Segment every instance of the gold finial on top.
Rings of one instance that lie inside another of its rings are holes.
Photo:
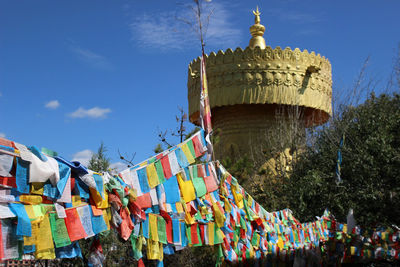
[[[255,12],[253,9],[253,13],[255,16],[255,24],[259,24],[260,22],[260,17],[261,13],[259,12],[258,5]]]
[[[255,16],[255,24],[250,27],[250,32],[252,36],[249,45],[250,48],[260,47],[261,49],[265,49],[266,45],[263,36],[265,29],[265,27],[264,26],[260,24],[260,17],[261,13],[259,12],[258,5],[255,12],[253,9],[253,13]]]

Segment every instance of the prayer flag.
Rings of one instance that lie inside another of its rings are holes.
[[[178,182],[176,176],[172,176],[171,178],[165,181],[163,185],[164,187],[165,192],[167,192],[166,197],[166,202],[172,204],[173,204],[180,201],[180,194]]]
[[[155,165],[157,173],[158,179],[161,184],[165,182],[165,177],[164,175],[163,168],[162,164],[160,160],[157,160],[155,163]]]
[[[184,143],[181,147],[182,150],[189,164],[193,164],[195,161],[194,155],[192,153],[188,145],[189,142],[191,143],[193,149],[193,144],[191,140],[188,141],[188,142]]]
[[[155,163],[150,163],[152,164],[147,165],[146,169],[148,180],[148,181],[150,188],[153,188],[159,184],[160,182],[158,178],[157,171],[155,165]]]
[[[173,151],[169,153],[168,156],[169,163],[172,175],[175,175],[180,172],[181,167],[179,166],[176,154],[175,155],[175,151]]]
[[[40,222],[36,225],[38,226],[31,229],[33,230],[33,234],[36,238],[35,247],[36,245],[35,257],[38,259],[53,259],[56,257],[53,242],[52,236],[51,227],[48,214],[44,215],[46,216],[41,217]]]
[[[139,182],[141,191],[145,194],[146,193],[150,192],[150,187],[149,185],[147,176],[146,171],[146,167],[142,167],[142,168],[136,170],[137,172]]]
[[[197,158],[201,156],[204,152],[203,145],[202,145],[200,140],[199,139],[199,134],[197,134],[192,138],[193,148],[195,153],[195,157]]]
[[[208,159],[211,159],[212,151],[213,151],[212,144],[210,139],[210,135],[212,134],[211,111],[210,103],[209,102],[208,87],[206,73],[206,67],[204,51],[203,50],[201,59],[200,76],[201,87],[200,100],[200,117],[201,125],[204,130],[206,134],[206,139],[208,151]]]
[[[204,196],[207,192],[206,184],[205,183],[203,179],[204,178],[196,177],[192,179],[193,184],[196,191],[196,196],[199,198]]]
[[[75,241],[86,237],[86,234],[79,217],[79,215],[75,208],[69,208],[71,209],[66,209],[66,213],[67,217],[65,218],[64,218],[68,233],[69,236],[71,241]]]
[[[22,160],[21,158],[17,157],[16,158],[17,165],[16,168],[16,183],[17,189],[20,193],[24,193],[29,194],[29,172],[30,162]]]
[[[71,244],[70,238],[69,238],[67,230],[64,219],[62,218],[57,218],[57,216],[54,212],[49,214],[50,218],[50,223],[52,235],[56,248],[63,247]]]
[[[149,216],[149,235],[151,240],[155,241],[159,242],[158,233],[157,221],[158,223],[157,216],[154,214],[150,213]]]
[[[172,176],[172,175],[169,159],[168,155],[164,156],[160,159],[160,163],[161,162],[164,175],[165,178],[168,179]]]
[[[9,203],[9,206],[12,212],[17,216],[18,220],[17,226],[16,233],[19,236],[30,236],[32,235],[32,231],[30,219],[27,213],[23,204],[15,203]]]
[[[76,210],[78,214],[82,225],[85,231],[86,235],[85,239],[93,236],[96,234],[93,231],[91,214],[89,205],[84,205],[86,206],[81,206],[76,208]]]
[[[167,244],[167,234],[166,223],[163,217],[159,216],[157,216],[157,229],[159,242],[161,242],[163,244]]]
[[[177,176],[178,181],[180,189],[181,192],[184,200],[187,203],[191,201],[196,199],[195,190],[193,186],[193,184],[191,180],[187,181],[184,181],[182,178],[181,173],[178,173]]]
[[[189,164],[188,159],[187,159],[185,154],[182,149],[183,148],[178,147],[173,153],[175,152],[176,158],[178,163],[181,168],[185,168],[190,165]]]

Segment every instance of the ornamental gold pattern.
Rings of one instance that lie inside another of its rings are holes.
[[[296,105],[314,109],[312,124],[322,124],[328,119],[332,112],[331,107],[332,89],[331,66],[329,60],[306,50],[302,51],[297,48],[292,50],[288,47],[283,50],[279,47],[273,49],[268,46],[264,49],[256,48],[252,49],[248,47],[244,50],[238,48],[234,51],[228,49],[224,52],[220,50],[217,54],[211,52],[206,58],[206,68],[211,108],[242,104],[273,104]],[[189,114],[192,122],[197,120],[199,107],[200,69],[200,57],[189,64],[188,81]],[[314,71],[310,73],[310,69]]]

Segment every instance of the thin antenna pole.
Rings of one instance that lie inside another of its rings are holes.
[[[201,73],[202,77],[201,76],[202,83],[201,87],[202,86],[200,95],[204,94],[203,93],[204,86],[208,86],[203,84],[207,82],[203,78],[203,76],[205,73],[205,63],[206,65],[205,58],[205,46],[203,32],[203,27],[201,17],[202,13],[201,2],[203,0],[193,0],[195,3],[197,7],[197,12],[196,14],[199,26],[199,30],[201,46],[202,56],[202,64],[201,69],[202,69]],[[213,146],[211,142],[211,133],[210,131],[209,133],[207,128],[207,133],[209,140],[209,141],[211,148],[211,156],[213,161],[215,161],[214,149],[212,148]],[[200,96],[201,101],[205,101],[204,100]],[[202,121],[202,123],[204,129],[204,124]],[[208,107],[209,105],[209,99],[208,102]],[[208,97],[208,92],[207,94],[207,99]],[[203,67],[203,63],[204,65],[204,70]]]

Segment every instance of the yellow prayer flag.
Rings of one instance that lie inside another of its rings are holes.
[[[160,182],[157,173],[154,161],[153,163],[149,164],[146,168],[147,175],[149,186],[152,188],[156,187]]]
[[[382,240],[386,240],[386,232],[382,231],[384,232],[381,232],[381,238]]]
[[[191,216],[189,212],[185,212],[185,223],[189,225],[191,225],[195,223],[195,220],[193,216]]]
[[[212,204],[213,206],[215,222],[217,223],[218,227],[223,227],[224,225],[225,217],[224,215],[219,208],[217,204],[213,202]]]
[[[142,167],[147,165],[147,161],[145,161],[141,163],[140,162],[139,166]]]
[[[31,223],[32,231],[32,235],[30,236],[23,236],[24,244],[24,246],[30,246],[35,245],[36,241],[36,231],[33,229],[36,229],[41,221],[41,219],[35,219],[37,220],[32,220]],[[29,214],[28,215],[29,217]]]
[[[183,213],[184,213],[184,211],[182,203],[178,202],[177,202],[175,206],[176,206],[177,212],[178,214]]]
[[[103,213],[103,217],[105,222],[107,226],[107,230],[111,229],[110,228],[110,226],[111,214],[110,209],[104,209],[102,211]]]
[[[72,205],[75,207],[80,206],[82,204],[81,199],[79,195],[72,195]]]
[[[221,198],[224,202],[224,206],[225,212],[230,213],[232,209],[231,204],[230,204],[228,199],[225,197],[221,196]]]
[[[38,204],[42,203],[42,197],[38,195],[20,195],[20,202],[26,203],[29,204]]]
[[[252,198],[250,194],[248,194],[248,206],[251,207],[252,207],[254,199]]]
[[[283,249],[284,245],[284,243],[280,235],[278,238],[278,240],[277,244],[280,249]]]
[[[55,259],[55,251],[51,232],[51,228],[48,214],[44,215],[46,216],[41,217],[41,221],[42,222],[38,223],[38,227],[32,228],[32,232],[34,232],[36,238],[35,247],[36,245],[35,257],[38,259]]]
[[[159,241],[158,236],[157,218],[157,216],[151,213],[149,215],[149,233],[150,239],[152,239],[154,241]]]
[[[105,187],[103,191],[104,200],[102,197],[100,193],[94,188],[89,188],[90,192],[90,194],[97,208],[102,209],[108,208],[109,207],[108,198],[108,194],[105,190]],[[74,196],[71,197],[74,198]],[[75,204],[72,205],[75,206]]]
[[[210,222],[208,225],[207,229],[208,231],[208,239],[209,245],[214,245],[214,236],[215,228],[215,224],[214,222]]]
[[[351,245],[350,250],[351,255],[355,255],[356,247],[352,246]]]
[[[343,224],[343,233],[347,233],[347,224]]]
[[[193,164],[195,161],[195,159],[190,151],[190,150],[187,143],[184,143],[181,147],[181,148],[187,159],[189,164]]]
[[[181,173],[178,173],[177,175],[179,187],[180,187],[181,193],[186,204],[187,203],[196,199],[195,190],[193,184],[191,180],[185,181],[182,178]]]
[[[32,182],[31,185],[31,194],[43,195],[44,189],[44,183],[38,182]]]
[[[243,209],[244,207],[243,199],[243,195],[241,195],[243,194],[236,192],[240,190],[237,189],[239,189],[237,184],[233,185],[232,183],[232,191],[231,189],[235,202],[239,209]]]
[[[161,243],[148,239],[147,242],[147,258],[151,260],[157,260],[162,261],[163,257],[163,247]],[[161,246],[159,245],[161,244]]]

